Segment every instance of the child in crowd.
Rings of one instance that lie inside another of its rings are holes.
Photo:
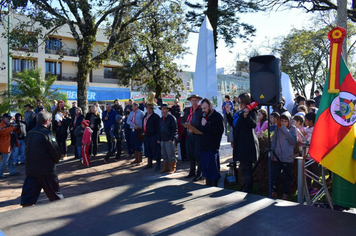
[[[86,123],[86,120],[82,121],[81,125],[76,128],[74,132],[74,134],[76,137],[76,146],[78,153],[78,157],[81,163],[86,165],[83,161],[83,155],[82,151],[83,141],[83,135],[85,130],[89,125],[90,122]]]
[[[298,107],[298,112],[294,115],[297,116],[295,115],[300,115],[304,117],[307,112],[307,107],[305,105],[301,105],[299,106]]]
[[[88,166],[89,168],[90,164],[90,159],[89,150],[92,139],[92,135],[91,135],[93,132],[91,128],[89,127],[90,123],[90,121],[89,120],[86,120],[82,121],[82,126],[84,126],[84,130],[82,140],[82,148],[81,148],[83,160],[84,165]]]
[[[258,110],[258,119],[257,124],[255,130],[256,135],[259,136],[263,135],[263,132],[267,130],[268,128],[268,117],[267,112],[266,110],[262,108],[263,109]]]
[[[296,127],[297,131],[298,142],[299,146],[299,150],[300,154],[302,154],[303,144],[307,141],[303,133],[305,129],[304,124],[304,117],[301,115],[295,115],[293,118],[293,125]]]
[[[305,125],[306,127],[304,131],[302,131],[306,140],[310,143],[312,134],[314,129],[314,124],[316,116],[317,115],[313,112],[310,112],[305,115]],[[313,185],[310,178],[307,178],[307,183],[309,191],[309,194],[312,195],[316,194],[318,192],[317,185],[314,181]],[[308,166],[307,169],[317,176],[319,176],[319,170],[318,163],[314,162],[314,163]],[[309,156],[305,159],[309,160],[312,158],[308,155]]]
[[[124,141],[124,137],[122,125],[122,117],[121,115],[117,115],[116,114],[115,119],[116,122],[111,126],[110,133],[111,136],[113,141],[113,148],[114,150],[115,144],[116,146],[116,155],[115,160],[117,161],[122,160],[121,157],[122,147],[121,142]],[[108,162],[110,155],[108,155],[104,157],[104,162],[107,163],[109,163]],[[110,152],[111,153],[113,153],[113,150]]]
[[[297,141],[297,132],[295,126],[291,124],[291,117],[289,112],[285,112],[281,114],[278,123],[278,125],[274,132],[272,139],[272,148],[273,152],[272,161],[272,197],[277,199],[277,193],[281,172],[283,172],[283,200],[287,200],[290,188],[291,175],[294,158],[294,147]],[[277,155],[278,159],[274,156]]]
[[[280,116],[278,112],[272,112],[270,116],[270,121],[271,125],[270,126],[270,132],[276,131],[275,130],[277,126],[278,120]]]

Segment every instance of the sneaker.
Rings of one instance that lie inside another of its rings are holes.
[[[124,159],[121,158],[115,158],[115,161],[120,161]]]
[[[0,179],[4,179],[8,177],[4,175],[0,175]]]
[[[309,194],[311,195],[315,195],[318,191],[318,189],[316,188],[311,187],[310,189],[309,187]]]
[[[20,172],[14,172],[14,173],[7,175],[10,176],[19,176],[20,174]]]
[[[107,165],[109,158],[108,157],[104,157],[104,161]]]

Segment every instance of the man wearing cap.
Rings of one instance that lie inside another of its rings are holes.
[[[135,153],[135,160],[130,164],[134,164],[139,165],[142,161],[142,140],[138,136],[143,133],[142,129],[144,113],[140,110],[139,111],[138,104],[133,102],[132,106],[132,110],[127,120],[127,124],[130,125],[130,132],[129,136],[131,139],[131,144],[133,145],[133,149]]]
[[[27,104],[24,106],[26,109],[26,111],[24,113],[24,120],[26,124],[27,130],[28,132],[28,129],[29,125],[33,118],[35,114],[34,110],[33,112],[33,106],[31,104]]]
[[[185,129],[187,133],[186,147],[188,160],[190,160],[190,170],[189,174],[184,178],[189,178],[194,177],[193,182],[197,181],[201,179],[201,168],[200,157],[199,152],[201,139],[201,135],[197,135],[193,133],[193,131],[189,129]],[[190,124],[200,131],[201,128],[201,119],[203,118],[203,114],[202,110],[199,105],[199,101],[203,98],[195,94],[193,94],[186,100],[190,101],[192,106],[185,110],[184,115],[181,122],[182,124],[186,123]],[[195,170],[197,165],[197,171]]]
[[[43,189],[50,201],[58,200],[64,198],[60,191],[58,177],[56,173],[56,163],[58,163],[61,156],[60,148],[54,136],[48,128],[51,122],[51,114],[45,111],[41,111],[37,116],[37,123],[35,128],[29,132],[25,140],[26,146],[26,162],[25,166],[26,172],[26,178],[23,185],[21,197],[21,205],[24,207],[30,206],[36,203],[42,189]]]
[[[131,112],[133,110],[132,107],[132,103],[133,105],[132,99],[129,99],[128,103],[125,107],[124,111],[127,112],[127,111]]]
[[[112,108],[110,104],[108,102],[106,105],[106,109],[102,114],[102,120],[104,124],[104,130],[106,135],[107,141],[107,149],[108,147],[107,157],[108,155],[112,155],[116,154],[111,152],[111,151],[116,149],[115,147],[113,150],[112,143],[112,139],[110,133],[111,126],[115,123],[115,118],[117,114],[118,113],[114,110],[112,110]]]
[[[139,109],[142,111],[144,111],[145,108],[147,103],[146,104],[146,99],[144,98],[142,98],[142,103],[139,104]]]
[[[315,99],[314,97],[315,103],[315,107],[318,108],[319,108],[319,106],[321,99],[321,95],[319,90],[315,90],[314,95],[315,93]]]
[[[161,154],[164,161],[164,168],[159,172],[162,173],[169,171],[168,174],[173,174],[176,170],[176,158],[175,153],[174,138],[177,131],[176,119],[169,113],[170,108],[167,103],[163,103],[160,107],[162,113],[162,117],[161,117],[159,122],[158,141],[161,147]]]
[[[219,178],[221,177],[220,172],[220,160],[219,152],[222,135],[224,131],[223,121],[223,117],[217,112],[213,108],[212,102],[208,99],[202,99],[201,106],[202,110],[205,115],[201,120],[202,128],[202,138],[200,154],[203,175],[206,179],[206,185],[217,186]]]
[[[114,101],[114,105],[112,106],[112,110],[115,110],[117,113],[118,114],[121,116],[123,116],[124,112],[123,113],[123,108],[119,103],[119,99],[115,99]]]
[[[148,160],[148,164],[143,168],[146,169],[152,168],[152,160],[154,159],[156,160],[156,164],[155,171],[159,171],[160,169],[161,154],[160,153],[160,145],[157,143],[159,127],[159,121],[160,117],[155,113],[154,112],[154,104],[150,103],[146,103],[146,111],[147,111],[143,119],[144,144],[145,152],[145,156],[146,156]]]
[[[21,174],[15,170],[13,156],[9,154],[11,154],[11,132],[16,132],[17,133],[21,131],[17,128],[17,125],[12,125],[10,124],[10,120],[12,119],[11,115],[7,113],[6,113],[2,116],[2,120],[0,124],[0,151],[2,154],[2,159],[0,162],[0,179],[3,178],[7,178],[4,174],[7,165],[8,163],[9,175],[10,176],[17,176]]]

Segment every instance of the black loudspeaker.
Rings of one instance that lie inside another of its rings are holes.
[[[257,102],[260,105],[264,105],[271,106],[276,105],[280,102],[282,98],[281,75],[281,70],[280,59],[272,55],[264,55],[250,58],[249,62],[250,76],[250,88],[252,100]]]

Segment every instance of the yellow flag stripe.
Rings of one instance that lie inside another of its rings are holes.
[[[333,43],[332,48],[331,59],[330,72],[329,89],[330,90],[329,93],[332,91],[334,92],[335,88],[336,75],[337,59],[338,45],[337,43]]]
[[[356,136],[356,132],[355,123],[340,143],[320,161],[320,164],[335,173],[352,183],[355,184],[356,180],[356,160],[353,159],[353,152],[355,141]]]

